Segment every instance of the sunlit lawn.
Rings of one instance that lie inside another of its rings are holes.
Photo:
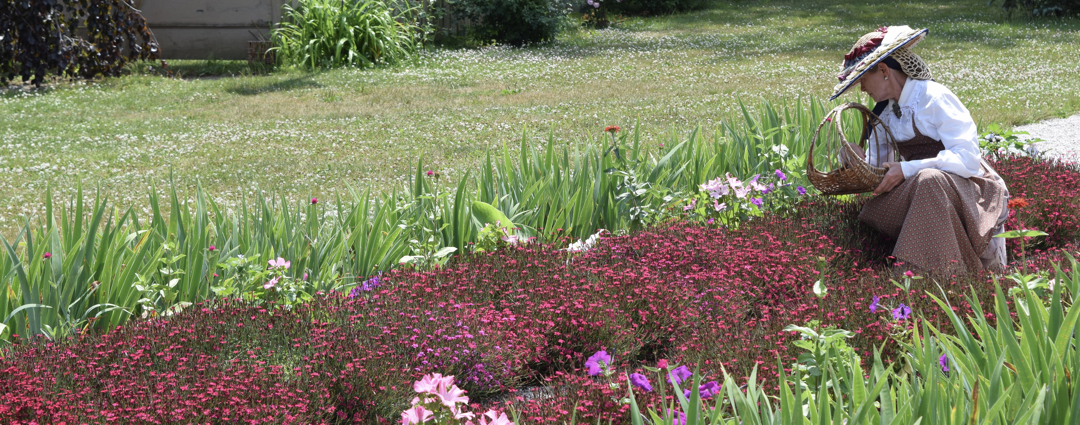
[[[499,47],[429,51],[412,64],[373,70],[340,70],[314,74],[292,72],[207,79],[170,79],[155,75],[137,75],[91,83],[58,84],[42,92],[9,91],[0,98],[0,227],[11,227],[23,213],[40,213],[43,194],[49,183],[65,200],[80,180],[85,188],[101,187],[118,204],[146,210],[149,185],[166,186],[171,175],[182,188],[200,182],[214,197],[229,205],[261,191],[283,191],[287,197],[332,197],[351,187],[394,188],[420,157],[452,180],[475,166],[488,147],[515,146],[526,128],[531,139],[542,140],[551,134],[558,143],[576,143],[599,134],[606,124],[638,129],[645,141],[654,143],[673,133],[686,134],[698,125],[710,130],[736,113],[739,98],[754,106],[763,99],[786,104],[801,96],[827,97],[834,83],[839,59],[860,35],[882,25],[906,24],[931,28],[929,37],[915,50],[929,62],[936,79],[955,90],[979,122],[1012,125],[1080,112],[1080,21],[1009,19],[982,0],[944,2],[755,1],[723,2],[706,11],[669,17],[623,20],[612,29],[565,34],[557,43],[520,49]],[[171,65],[191,76],[206,64],[190,62]],[[241,69],[238,64],[225,64],[224,69]]]

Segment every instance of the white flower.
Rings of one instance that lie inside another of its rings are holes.
[[[582,252],[587,251],[593,248],[600,237],[601,233],[605,231],[604,229],[599,229],[596,233],[592,235],[584,241],[580,240],[571,244],[564,250],[570,252]]]
[[[774,145],[771,149],[772,151],[782,158],[786,158],[788,156],[789,150],[786,146],[782,145]]]

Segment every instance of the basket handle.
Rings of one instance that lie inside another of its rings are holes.
[[[812,138],[807,159],[807,171],[822,173],[816,167],[813,160],[817,140],[823,126],[829,122],[828,118],[832,118],[837,129],[841,142],[838,151],[842,163],[846,166],[845,157],[854,154],[854,151],[847,147],[847,140],[842,129],[841,114],[844,110],[855,109],[862,113],[864,126],[864,137],[859,139],[859,146],[863,148],[864,155],[868,155],[869,142],[868,137],[870,130],[880,125],[884,129],[884,133],[887,143],[892,148],[893,160],[897,158],[899,151],[896,146],[895,139],[890,130],[877,115],[864,105],[852,101],[838,106],[831,110],[819,124]]]
[[[822,127],[829,121],[823,119],[817,127],[812,138],[807,158],[807,172],[812,171],[817,173],[821,173],[816,167],[813,161],[816,142]],[[838,106],[826,114],[826,119],[835,115],[839,108]]]
[[[898,159],[899,151],[895,142],[895,138],[888,127],[884,125],[883,121],[866,106],[858,103],[851,102],[840,106],[845,110],[851,108],[862,112],[864,123],[864,133],[859,142],[859,146],[863,148],[864,153],[868,155],[869,137],[870,132],[880,126],[884,131],[884,137],[888,145],[891,149],[893,161],[885,161],[888,162],[894,162]],[[879,167],[882,162],[879,154],[878,164],[874,164],[875,167]]]

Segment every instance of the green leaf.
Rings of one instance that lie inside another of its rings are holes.
[[[442,258],[447,256],[457,251],[457,247],[449,246],[448,247],[444,247],[438,251],[432,256],[435,258]]]
[[[411,256],[405,256],[401,257],[398,261],[399,264],[407,264],[412,263],[412,262],[423,258],[423,256],[415,256],[409,255]]]
[[[512,231],[515,227],[512,221],[501,211],[492,205],[481,201],[474,201],[471,206],[473,216],[483,225],[498,223],[498,227]]]
[[[1032,230],[1014,230],[1001,233],[993,236],[994,237],[1006,238],[1029,237],[1033,237],[1048,236],[1048,234],[1044,232],[1037,230]]]

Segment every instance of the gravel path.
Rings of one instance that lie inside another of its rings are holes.
[[[1044,140],[1034,146],[1041,152],[1045,152],[1049,156],[1076,161],[1080,161],[1080,114],[1066,118],[1046,120],[1046,121],[1016,127],[1013,131],[1024,131],[1030,133],[1026,135],[1019,135],[1020,139],[1037,138]]]

